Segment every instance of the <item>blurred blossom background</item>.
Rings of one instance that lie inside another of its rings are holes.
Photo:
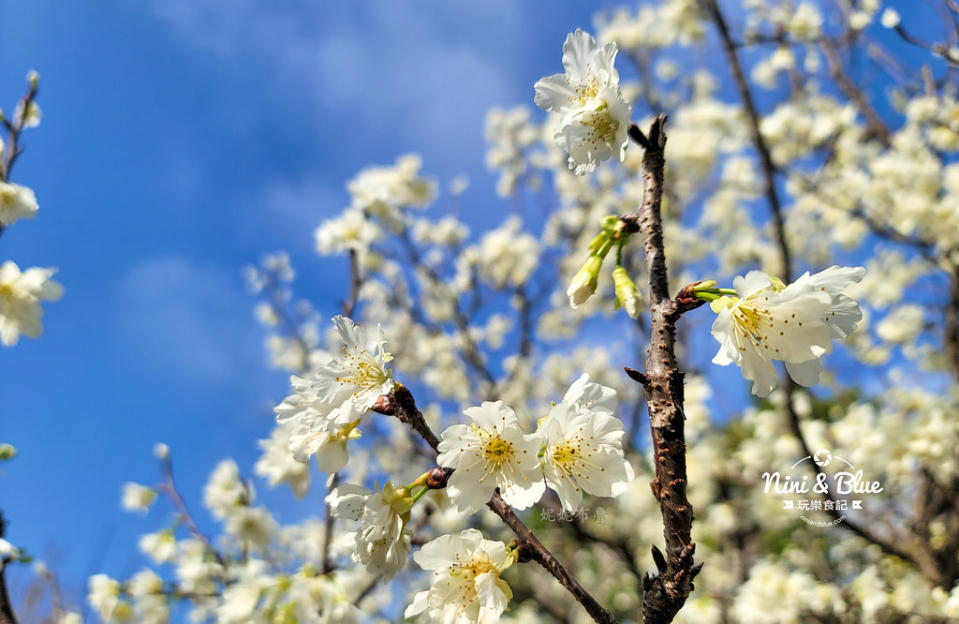
[[[596,3],[433,2],[292,3],[126,0],[73,3],[41,0],[3,3],[0,30],[0,102],[10,109],[23,90],[26,70],[40,73],[43,125],[24,136],[25,151],[16,166],[16,180],[34,189],[42,208],[37,218],[3,237],[4,254],[24,265],[57,266],[67,295],[46,309],[43,340],[23,340],[4,357],[0,438],[14,442],[20,454],[0,479],[0,498],[18,545],[27,545],[61,574],[66,596],[85,604],[86,576],[102,570],[119,577],[137,571],[146,560],[132,547],[141,533],[158,528],[157,519],[126,515],[118,506],[123,482],[157,483],[160,473],[150,451],[156,441],[169,444],[184,497],[198,507],[206,477],[219,460],[232,455],[246,472],[259,456],[256,440],[267,437],[274,424],[272,408],[287,392],[288,372],[269,369],[262,330],[240,270],[279,248],[289,251],[296,273],[296,287],[326,319],[337,312],[350,283],[345,258],[321,258],[314,253],[313,229],[350,203],[345,182],[369,164],[392,164],[401,153],[418,152],[442,193],[430,210],[439,216],[455,205],[466,222],[484,230],[501,220],[511,207],[495,194],[496,175],[485,168],[484,118],[488,109],[532,103],[533,83],[545,73],[559,71],[559,47],[572,25],[591,25]],[[288,521],[317,513],[323,493],[302,505],[289,492],[259,490]],[[470,191],[453,199],[447,185],[465,173]],[[214,524],[205,511],[197,509],[200,523]]]
[[[215,535],[217,523],[200,504],[207,477],[221,459],[232,456],[246,476],[261,454],[256,441],[269,437],[275,423],[273,408],[289,391],[289,372],[272,367],[242,268],[282,249],[291,256],[297,296],[311,301],[325,333],[351,287],[346,256],[317,256],[313,230],[351,203],[346,182],[369,165],[389,165],[411,151],[422,156],[422,173],[437,184],[438,197],[420,217],[455,215],[471,228],[471,243],[513,214],[521,214],[528,230],[539,233],[556,198],[555,190],[523,190],[506,199],[496,192],[500,174],[487,168],[484,126],[490,109],[526,106],[536,121],[546,116],[533,106],[533,83],[561,69],[561,46],[568,32],[608,22],[621,2],[477,1],[260,2],[253,0],[104,0],[81,2],[0,0],[0,105],[11,108],[22,91],[27,70],[39,71],[43,124],[26,135],[14,179],[35,190],[41,209],[36,219],[0,237],[3,253],[25,266],[56,266],[66,296],[45,309],[43,337],[0,352],[0,442],[13,441],[20,454],[0,474],[0,506],[8,517],[10,537],[58,573],[64,598],[85,605],[87,576],[99,572],[126,579],[148,562],[134,546],[140,535],[166,526],[170,508],[161,505],[142,515],[120,512],[121,487],[126,480],[153,485],[161,479],[153,444],[169,444],[180,489],[202,529]],[[686,394],[711,403],[720,422],[753,403],[737,367],[693,371],[712,383],[712,394],[695,385]],[[723,57],[684,47],[655,69],[659,81],[688,78],[687,67],[707,67],[717,79],[715,98],[739,104]],[[593,322],[563,347],[603,346],[612,362],[588,362],[612,370],[642,357],[620,326]],[[257,480],[257,497],[285,524],[323,513],[323,487],[298,502],[287,488],[274,490]],[[850,61],[880,117],[901,122],[901,114],[888,102],[894,79],[872,68],[864,51]],[[909,16],[910,30],[930,41],[941,33],[942,16],[932,4],[899,1],[883,4]],[[836,378],[856,384],[863,396],[883,391],[890,378],[863,374],[852,355],[839,349],[830,359]],[[896,350],[883,363],[887,372],[903,364],[902,383],[940,393],[950,382],[947,373],[924,374]],[[706,363],[715,349],[708,330],[714,316],[684,319],[691,361]],[[919,66],[930,53],[904,44],[877,16],[868,33],[878,42],[895,47],[904,66]],[[922,275],[912,288],[918,301],[934,302],[947,282],[941,275]],[[839,251],[832,261],[852,266],[864,262],[877,239],[862,233],[861,245]],[[759,49],[741,53],[753,82],[777,71]],[[784,79],[774,89],[755,89],[762,112],[794,88]],[[881,328],[891,344],[910,341],[896,337],[896,327],[923,324],[907,311]],[[12,593],[22,592],[33,580],[26,573],[8,575]],[[688,149],[700,136],[689,130],[670,139]],[[737,23],[745,13],[739,3],[727,3],[727,19]],[[654,112],[637,99],[632,119],[645,120]],[[765,219],[768,210],[756,194],[746,204]],[[636,69],[620,59],[624,80],[636,79]],[[649,431],[641,426],[635,444],[646,446]],[[707,24],[705,39],[716,50],[714,29]],[[695,214],[702,210],[702,196],[688,207]],[[910,251],[896,267],[916,258]]]

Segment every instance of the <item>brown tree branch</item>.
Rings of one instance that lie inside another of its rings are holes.
[[[650,295],[651,339],[644,372],[629,370],[630,377],[643,384],[646,392],[653,448],[655,476],[650,485],[662,513],[666,549],[665,557],[654,545],[652,552],[658,573],[644,576],[643,616],[646,624],[670,623],[685,603],[693,587],[693,579],[701,567],[693,564],[695,545],[691,538],[693,511],[686,494],[686,444],[684,435],[683,378],[675,356],[675,324],[683,312],[700,304],[688,298],[670,299],[661,214],[664,172],[665,115],[658,115],[645,136],[634,126],[630,134],[643,148],[644,196],[642,205],[635,214],[622,218],[626,223],[637,228],[644,236]]]
[[[575,578],[557,558],[545,547],[502,498],[497,491],[486,505],[501,518],[513,531],[527,560],[535,561],[552,575],[584,608],[594,621],[603,624],[615,624],[616,620]],[[414,429],[437,453],[440,439],[434,434],[420,411],[416,406],[415,399],[407,387],[399,383],[386,399],[374,405],[374,411],[395,416],[402,422]]]
[[[745,111],[752,141],[760,159],[764,182],[764,191],[771,209],[776,239],[781,253],[782,277],[788,283],[791,279],[791,254],[786,240],[783,210],[775,184],[776,167],[772,160],[770,152],[760,129],[760,117],[740,62],[736,48],[723,15],[716,0],[702,0],[702,4],[716,25],[728,63]]]
[[[871,104],[863,90],[858,87],[846,73],[842,61],[839,50],[834,42],[825,36],[822,40],[822,48],[827,61],[829,72],[832,79],[844,94],[855,104],[866,120],[867,126],[867,138],[876,137],[885,147],[890,144],[891,133],[888,127]]]
[[[0,117],[3,125],[8,131],[7,147],[4,154],[5,159],[0,159],[0,181],[8,181],[14,163],[23,150],[18,143],[19,137],[25,127],[30,109],[36,98],[38,87],[36,81],[31,80],[27,91],[19,103],[23,112],[19,120],[9,120],[4,117]]]

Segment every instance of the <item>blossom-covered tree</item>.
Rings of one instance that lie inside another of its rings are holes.
[[[142,537],[138,548],[156,565],[122,581],[99,574],[89,580],[89,604],[102,622],[167,622],[178,608],[196,622],[416,622],[959,622],[959,232],[959,8],[948,0],[940,8],[951,24],[943,41],[925,42],[898,13],[876,1],[720,3],[716,0],[667,0],[598,14],[591,33],[577,28],[555,49],[564,69],[533,84],[530,106],[488,113],[489,167],[498,173],[497,194],[513,200],[499,225],[482,233],[434,205],[440,188],[415,154],[363,170],[345,184],[352,202],[314,231],[319,260],[350,275],[339,314],[329,323],[293,293],[294,269],[283,251],[246,270],[271,365],[292,373],[287,398],[276,397],[276,424],[250,477],[227,458],[207,482],[202,502],[223,531],[204,535],[173,480],[173,450],[158,445],[159,484],[123,486],[123,506],[132,512],[167,503],[174,512],[172,523]],[[59,296],[49,270],[0,267],[0,336],[38,334],[39,300]],[[7,182],[19,132],[37,118],[34,80],[14,122],[0,189],[0,222],[6,227],[37,212],[32,192]],[[322,502],[297,523],[284,524],[256,498],[257,487],[288,487],[298,498],[319,490]],[[770,486],[789,470],[796,484],[791,497]],[[547,207],[543,215],[522,208],[531,196]],[[0,538],[4,564],[20,553]],[[79,614],[63,609],[59,621],[79,622]]]

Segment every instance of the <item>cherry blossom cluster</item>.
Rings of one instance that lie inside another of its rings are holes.
[[[41,301],[56,301],[62,296],[63,287],[51,278],[57,270],[53,268],[33,267],[22,270],[12,259],[0,263],[0,343],[9,347],[17,344],[21,335],[37,338],[43,333]],[[21,148],[18,143],[22,130],[39,126],[42,115],[40,107],[35,99],[38,87],[39,78],[36,72],[31,72],[27,77],[29,88],[27,95],[18,103],[13,118],[9,120],[0,110],[0,123],[8,133],[7,143],[0,135],[0,233],[22,220],[34,219],[38,211],[38,203],[33,189],[10,182],[11,168]]]
[[[533,434],[524,434],[513,411],[500,400],[464,410],[471,423],[451,425],[441,434],[436,462],[452,472],[445,489],[453,506],[462,513],[476,513],[498,492],[506,503],[518,509],[527,509],[541,500],[547,486],[555,490],[564,509],[578,511],[584,493],[611,498],[623,493],[635,474],[623,453],[624,424],[614,415],[618,403],[615,390],[593,382],[584,374],[569,389],[561,402],[552,406]],[[332,474],[345,467],[349,458],[348,442],[361,437],[357,427],[374,406],[395,389],[383,332],[375,333],[356,326],[351,320],[338,315],[332,320],[343,346],[339,355],[319,367],[306,379],[294,376],[291,381],[294,392],[276,408],[278,423],[289,430],[288,451],[294,459],[307,463],[313,456],[319,469]],[[414,558],[423,568],[434,570],[433,589],[418,596],[407,612],[413,614],[428,610],[433,621],[447,621],[455,605],[455,622],[492,621],[506,608],[508,589],[498,575],[508,564],[503,543],[483,540],[477,531],[466,532],[446,544],[444,555],[466,563],[439,565],[430,554],[441,547],[436,539]],[[359,485],[346,484],[334,488],[326,499],[334,517],[355,523],[353,560],[365,566],[368,572],[391,578],[406,566],[412,539],[408,526],[412,507],[428,490],[429,471],[409,485],[398,487],[389,482],[374,491]],[[458,596],[454,601],[447,586],[450,574],[457,578]],[[488,584],[483,575],[490,571],[498,573]],[[482,551],[478,561],[475,549]],[[450,551],[450,544],[461,548]]]
[[[644,200],[642,150],[627,139],[633,112],[639,127],[662,110],[670,110],[662,215],[671,293],[685,292],[710,306],[683,319],[684,414],[687,494],[695,513],[696,557],[707,564],[675,622],[944,621],[959,617],[955,517],[944,504],[959,486],[956,347],[959,179],[957,101],[944,69],[956,42],[935,43],[926,69],[905,77],[886,48],[886,36],[909,36],[909,20],[874,2],[843,3],[833,12],[813,3],[747,3],[730,36],[750,89],[763,90],[752,119],[729,79],[729,61],[719,67],[712,2],[669,0],[598,15],[595,38],[578,29],[565,39],[562,73],[537,81],[535,103],[550,113],[540,121],[525,107],[492,111],[487,119],[488,165],[498,177],[497,192],[514,202],[509,216],[487,231],[474,232],[454,211],[460,194],[443,197],[415,154],[362,170],[348,183],[345,209],[318,226],[314,240],[321,256],[343,255],[354,283],[328,336],[312,307],[292,295],[293,272],[285,254],[274,254],[249,274],[272,365],[295,374],[253,473],[273,487],[288,486],[298,498],[324,487],[307,521],[283,525],[230,460],[216,467],[202,499],[221,535],[206,539],[177,507],[177,521],[141,539],[141,549],[172,577],[145,570],[124,581],[99,575],[90,580],[89,602],[104,621],[166,622],[175,602],[190,603],[193,618],[226,622],[393,621],[399,614],[441,622],[534,622],[585,617],[562,586],[541,570],[519,574],[529,554],[484,507],[497,496],[519,513],[587,589],[620,620],[642,610],[645,557],[664,540],[660,509],[648,486],[657,470],[637,448],[637,423],[644,425],[643,390],[618,370],[639,360],[649,343],[645,253],[627,216]],[[828,448],[885,485],[889,495],[865,513],[826,530],[801,522],[763,494],[758,475],[804,458],[807,449]],[[415,388],[424,423],[439,434],[436,458],[398,418],[385,418],[382,398],[396,392],[400,378]],[[870,44],[870,70],[890,75],[889,102],[880,104],[852,78],[848,41]],[[172,498],[168,483],[124,486],[121,505],[140,513]],[[738,366],[745,384],[718,382],[700,341],[719,346],[712,363]],[[527,205],[546,206],[545,224],[528,214]],[[781,383],[777,365],[797,384]]]

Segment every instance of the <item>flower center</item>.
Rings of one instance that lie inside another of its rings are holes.
[[[498,436],[492,435],[484,442],[483,452],[487,462],[498,467],[513,460],[513,447],[512,443],[506,441]]]
[[[460,577],[471,581],[481,574],[490,573],[499,574],[499,569],[491,562],[486,555],[481,557],[474,557],[469,563],[453,565],[450,571],[450,575],[454,577]]]
[[[592,117],[586,124],[593,129],[590,132],[591,137],[602,143],[610,143],[615,139],[617,131],[619,127],[619,122],[612,117],[608,112],[608,106],[604,104]]]
[[[552,455],[554,462],[562,466],[567,466],[578,460],[582,460],[582,455],[576,447],[568,443],[564,443],[554,448]]]
[[[599,82],[595,77],[590,74],[588,76],[588,83],[577,85],[570,84],[568,79],[566,80],[575,93],[579,104],[583,105],[589,100],[596,96],[599,90]]]
[[[383,383],[389,378],[389,374],[376,360],[369,352],[364,349],[355,348],[347,351],[343,359],[346,374],[336,378],[336,382],[343,385],[349,385],[364,388],[373,388]]]

